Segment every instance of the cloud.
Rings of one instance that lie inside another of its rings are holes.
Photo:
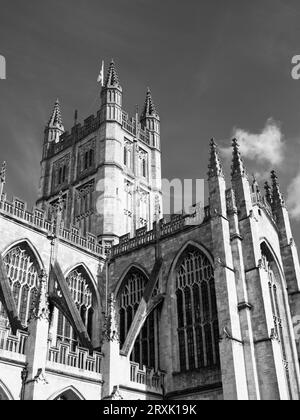
[[[258,165],[262,165],[270,167],[273,166],[278,167],[283,163],[286,145],[284,139],[281,129],[280,124],[273,119],[268,119],[264,128],[260,134],[254,134],[239,128],[234,129],[233,137],[237,138],[239,142],[241,152],[243,157],[253,161]],[[231,156],[232,151],[230,147],[226,148],[220,148],[226,157]]]
[[[291,217],[298,221],[300,221],[300,203],[299,199],[300,183],[300,169],[299,172],[297,176],[293,179],[288,188],[287,195],[287,204],[289,208],[289,213]]]

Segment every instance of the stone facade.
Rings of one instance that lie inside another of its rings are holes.
[[[101,92],[102,106],[96,117],[89,117],[82,126],[75,121],[71,134],[65,133],[58,100],[45,131],[40,194],[36,208],[28,212],[25,203],[16,198],[10,203],[5,196],[6,166],[1,169],[0,182],[0,400],[109,400],[118,399],[279,400],[299,400],[300,390],[299,359],[300,290],[300,269],[296,246],[292,237],[288,214],[274,171],[271,177],[272,185],[266,183],[264,194],[255,180],[249,181],[236,139],[233,143],[231,185],[227,185],[215,142],[211,140],[208,179],[209,202],[207,206],[195,205],[190,214],[174,215],[166,220],[161,217],[161,193],[159,117],[148,89],[144,111],[130,120],[122,109],[122,91],[113,61]]]

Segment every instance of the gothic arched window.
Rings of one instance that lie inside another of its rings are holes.
[[[77,307],[90,338],[92,338],[94,309],[93,308],[94,304],[93,300],[93,296],[87,275],[83,269],[77,268],[68,275],[66,279],[72,297]],[[71,344],[74,349],[78,344],[78,339],[70,323],[64,315],[60,311],[58,315],[57,334],[58,342],[65,342]]]
[[[140,302],[143,296],[146,284],[148,280],[141,270],[135,269],[130,270],[126,277],[122,288],[119,295],[119,305],[120,309],[119,313],[120,317],[120,344],[123,345],[125,341]],[[158,368],[158,312],[155,308],[148,317],[143,326],[140,333],[135,342],[133,350],[130,357],[131,361],[144,365],[149,368]]]
[[[176,293],[177,311],[180,370],[185,371],[211,366],[219,364],[219,343],[218,345],[219,333],[215,289],[213,268],[208,258],[199,250],[193,247],[189,247],[181,257],[177,265],[176,272]]]
[[[38,293],[38,265],[29,248],[26,244],[21,244],[11,249],[4,258],[4,262],[8,277],[12,292],[15,302],[21,323],[25,327],[27,326],[31,311]],[[2,304],[0,302],[0,324],[8,326],[8,322],[6,314]]]

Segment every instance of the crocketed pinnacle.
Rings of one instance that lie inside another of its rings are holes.
[[[119,80],[115,65],[114,60],[112,59],[109,67],[106,79],[104,86],[107,87],[120,87]]]
[[[231,171],[232,178],[236,176],[245,176],[246,172],[239,148],[239,145],[237,139],[233,139],[232,144],[233,150],[232,167],[231,165],[232,173]]]
[[[61,130],[62,131],[64,131],[64,127],[63,126],[61,113],[59,100],[57,99],[55,103],[54,108],[49,121],[48,126],[50,128],[57,128]]]
[[[210,155],[209,164],[208,169],[209,167],[208,175],[209,179],[213,178],[214,177],[220,176],[224,177],[223,170],[221,162],[218,151],[218,147],[214,139],[211,139],[210,146]]]
[[[265,192],[265,196],[267,201],[271,206],[272,202],[272,190],[270,184],[266,181],[264,185]]]
[[[153,101],[151,91],[149,87],[147,90],[145,104],[144,103],[144,108],[142,114],[142,118],[144,118],[150,116],[157,116],[158,114],[156,110],[156,108]]]
[[[5,184],[6,180],[6,162],[4,161],[2,165],[2,167],[0,173],[0,182],[4,184]]]
[[[271,171],[272,187],[272,192],[273,206],[278,206],[276,205],[283,206],[285,205],[284,200],[282,194],[280,190],[280,186],[279,184],[277,175],[275,171],[273,170]]]
[[[111,294],[108,300],[108,302],[107,313],[105,317],[105,321],[103,333],[103,339],[107,341],[119,341],[118,327],[116,317],[116,302],[113,294]]]

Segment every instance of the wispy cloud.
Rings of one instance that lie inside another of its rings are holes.
[[[287,204],[289,209],[289,213],[292,218],[298,221],[300,221],[300,203],[299,199],[300,183],[300,168],[297,176],[293,179],[288,188],[287,195]]]
[[[259,165],[264,166],[264,170],[268,169],[273,166],[277,167],[281,165],[284,159],[286,146],[281,128],[280,123],[276,122],[273,118],[269,118],[266,123],[261,133],[255,134],[239,128],[235,128],[233,131],[233,137],[237,138],[239,142],[241,152],[244,158],[246,158],[254,162],[256,166]],[[230,147],[222,148],[221,149],[225,156],[230,156],[232,151]]]

